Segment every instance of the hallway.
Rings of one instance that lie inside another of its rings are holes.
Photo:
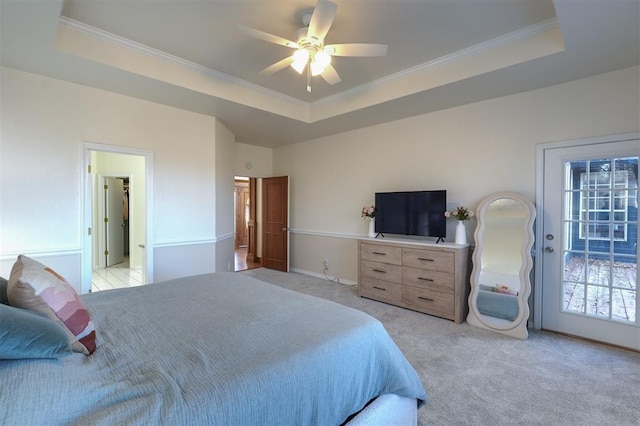
[[[240,271],[252,269],[262,267],[261,262],[247,262],[247,246],[236,248],[235,253],[235,272]]]

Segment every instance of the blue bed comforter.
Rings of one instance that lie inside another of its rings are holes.
[[[377,395],[392,393],[425,401],[426,395],[418,376],[378,321],[362,312],[331,302],[285,289],[248,277],[230,273],[218,273],[190,277],[141,287],[102,292],[83,296],[97,329],[97,351],[89,357],[76,354],[57,360],[0,360],[0,424],[40,425],[53,424],[284,425],[338,425]]]

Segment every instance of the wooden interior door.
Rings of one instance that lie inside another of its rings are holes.
[[[288,236],[289,184],[289,176],[265,178],[262,181],[262,219],[263,224],[262,253],[262,266],[268,268],[288,272],[289,268],[288,253],[288,248],[289,240]]]
[[[249,206],[249,183],[244,181],[235,181],[236,204],[235,209],[236,213],[235,218],[235,230],[236,234],[235,245],[236,248],[243,247],[248,245],[248,222],[249,214],[248,210]]]

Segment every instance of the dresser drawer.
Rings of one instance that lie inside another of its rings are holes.
[[[361,280],[363,281],[359,284],[359,292],[361,297],[365,297],[397,305],[402,303],[402,285],[400,284],[369,278]]]
[[[406,305],[414,307],[423,311],[438,313],[448,316],[454,316],[454,298],[452,293],[445,293],[433,290],[409,286],[403,286],[403,301]]]
[[[400,283],[402,282],[402,267],[398,265],[392,265],[380,262],[362,261],[360,266],[361,270],[360,272],[362,278],[368,278]]]
[[[455,254],[451,252],[446,252],[433,250],[404,248],[402,253],[403,265],[411,267],[451,273],[454,273]]]
[[[360,256],[362,260],[366,260],[380,262],[397,265],[402,265],[402,248],[389,246],[363,243],[360,247]]]
[[[440,291],[452,293],[454,292],[454,275],[450,273],[407,267],[403,267],[403,284],[410,285],[422,288],[433,289]]]
[[[368,239],[358,240],[358,292],[359,296],[375,300],[452,320],[457,323],[463,322],[467,315],[468,281],[467,266],[468,260],[468,247],[458,245],[423,243],[411,241],[403,242],[399,241]]]

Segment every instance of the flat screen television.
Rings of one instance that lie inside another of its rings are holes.
[[[392,234],[437,237],[438,241],[446,237],[446,218],[443,214],[446,210],[446,190],[428,190],[426,191],[380,192],[375,194],[376,213],[375,218],[375,230],[377,234]]]

